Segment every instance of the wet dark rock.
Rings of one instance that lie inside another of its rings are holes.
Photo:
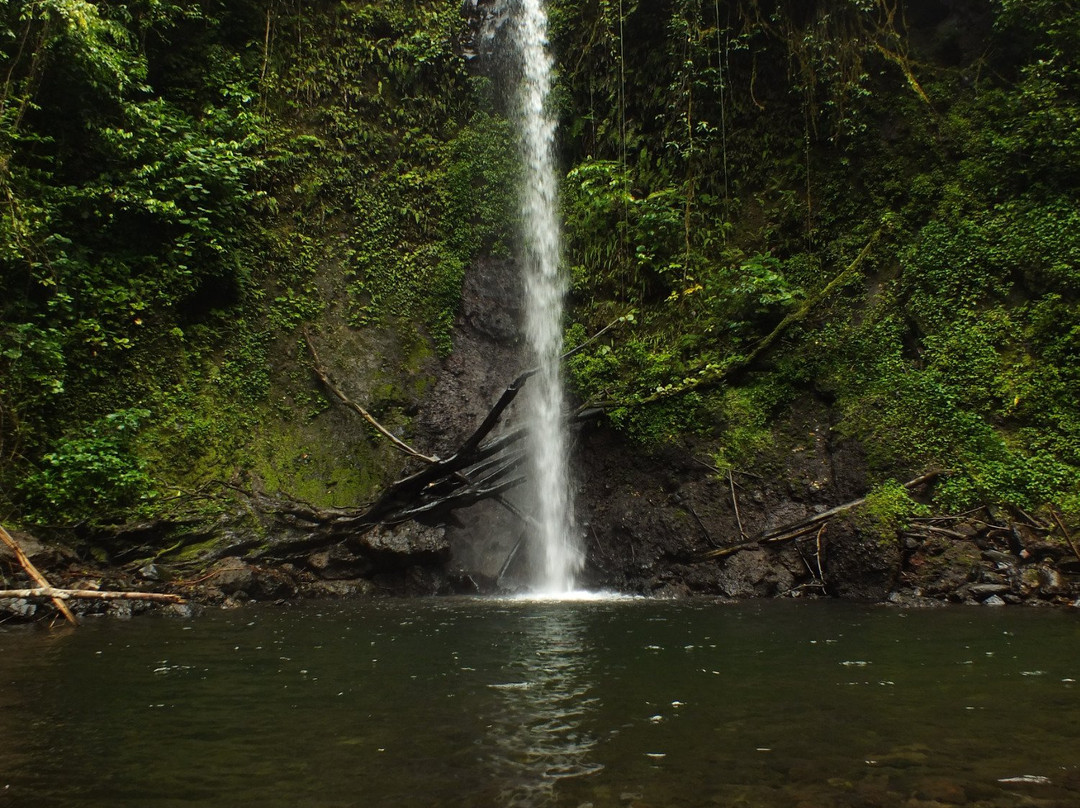
[[[514,262],[500,259],[486,258],[479,260],[472,270],[465,275],[462,292],[461,321],[477,335],[501,345],[513,345],[518,341],[523,317],[520,273]]]
[[[379,594],[379,588],[370,581],[363,579],[357,580],[318,580],[306,582],[301,585],[301,594],[306,597],[319,598],[345,598],[368,597]]]
[[[107,611],[108,615],[113,618],[126,620],[131,619],[135,611],[131,602],[127,601],[116,601],[109,604]]]
[[[1026,549],[1031,559],[1037,561],[1041,561],[1053,563],[1057,563],[1063,560],[1070,554],[1066,547],[1035,539],[1026,542]]]
[[[22,598],[5,598],[0,600],[0,621],[5,617],[11,617],[22,620],[26,620],[33,617],[37,614],[38,608],[37,604],[26,599]]]
[[[203,608],[200,604],[185,602],[183,603],[166,604],[163,611],[170,616],[186,619],[194,617],[202,612]]]
[[[1053,596],[1065,594],[1069,589],[1068,583],[1064,576],[1057,570],[1049,566],[1039,566],[1037,572],[1039,583],[1038,587],[1040,593],[1044,596]]]
[[[523,296],[519,270],[511,260],[482,257],[467,269],[463,283],[461,306],[454,325],[452,354],[443,361],[434,385],[419,410],[415,424],[419,444],[432,452],[458,445],[476,428],[507,385],[526,368],[523,350],[518,337],[523,316],[522,306]]]
[[[940,599],[925,597],[920,590],[914,589],[900,589],[889,593],[886,599],[886,603],[903,608],[927,608],[942,607],[946,604]]]
[[[761,548],[756,548],[737,553],[725,563],[717,576],[717,584],[721,594],[735,598],[774,596],[791,590],[795,586],[796,578],[783,564],[777,564],[775,554]]]
[[[61,542],[49,541],[24,531],[9,529],[9,534],[17,542],[24,553],[39,569],[49,569],[59,566],[66,566],[77,559],[77,554],[70,548]],[[20,570],[19,564],[12,550],[4,543],[0,541],[0,562]]]
[[[894,587],[900,573],[902,558],[899,544],[895,538],[883,537],[861,530],[851,516],[844,516],[830,521],[825,533],[825,576],[832,593],[840,597],[867,600],[883,600]]]
[[[1040,583],[1040,578],[1038,569],[1029,566],[1023,568],[1011,567],[1008,572],[1008,577],[1010,585],[1010,591],[1021,597],[1027,597],[1038,590]]]
[[[306,560],[308,565],[320,578],[328,580],[345,580],[365,577],[373,572],[374,567],[370,560],[357,555],[341,544],[320,552],[311,554]]]
[[[449,549],[449,543],[446,538],[446,530],[441,527],[432,527],[410,523],[387,528],[382,527],[367,531],[355,544],[371,555],[377,555],[411,561],[417,561],[427,557],[432,561],[439,561]]]
[[[240,591],[244,591],[255,587],[256,572],[254,567],[236,558],[229,558],[216,563],[210,570],[212,576],[213,584],[222,592],[228,595]]]
[[[228,598],[237,599],[270,600],[296,595],[296,585],[289,575],[279,568],[254,566],[236,558],[229,558],[218,562],[210,568],[210,585]]]
[[[972,584],[965,587],[971,594],[977,598],[992,595],[999,595],[1010,590],[1009,584],[997,583],[981,583],[979,584]]]

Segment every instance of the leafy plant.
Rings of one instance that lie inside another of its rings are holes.
[[[129,409],[111,413],[80,434],[60,439],[52,450],[43,456],[37,469],[20,482],[19,488],[26,504],[24,519],[42,524],[67,524],[84,521],[93,521],[148,504],[156,495],[152,481],[136,452],[135,443],[140,424],[151,415],[148,409]]]

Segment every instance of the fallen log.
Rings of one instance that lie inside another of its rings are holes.
[[[104,600],[137,600],[170,603],[183,603],[184,599],[180,595],[160,593],[59,589],[50,586],[28,589],[0,590],[0,598],[21,598],[28,599],[46,598],[62,602],[69,599]]]

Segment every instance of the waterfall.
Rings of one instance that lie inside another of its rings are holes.
[[[524,172],[522,200],[526,325],[526,335],[538,373],[528,384],[530,413],[530,445],[537,531],[543,557],[533,583],[537,592],[552,594],[573,590],[575,574],[582,568],[584,554],[574,533],[572,496],[569,481],[560,358],[562,351],[562,316],[565,285],[559,270],[560,236],[557,214],[557,185],[554,167],[555,119],[548,108],[553,62],[547,48],[547,19],[542,0],[520,0],[512,29],[522,66],[518,116],[524,153]]]

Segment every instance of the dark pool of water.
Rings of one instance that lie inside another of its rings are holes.
[[[832,603],[771,602],[740,605],[637,600],[549,603],[472,600],[412,600],[248,608],[185,620],[162,618],[92,622],[77,630],[0,629],[0,806],[170,807],[191,806],[736,806],[823,808],[829,806],[1080,806],[1080,615],[1072,611],[972,608],[909,612]]]

